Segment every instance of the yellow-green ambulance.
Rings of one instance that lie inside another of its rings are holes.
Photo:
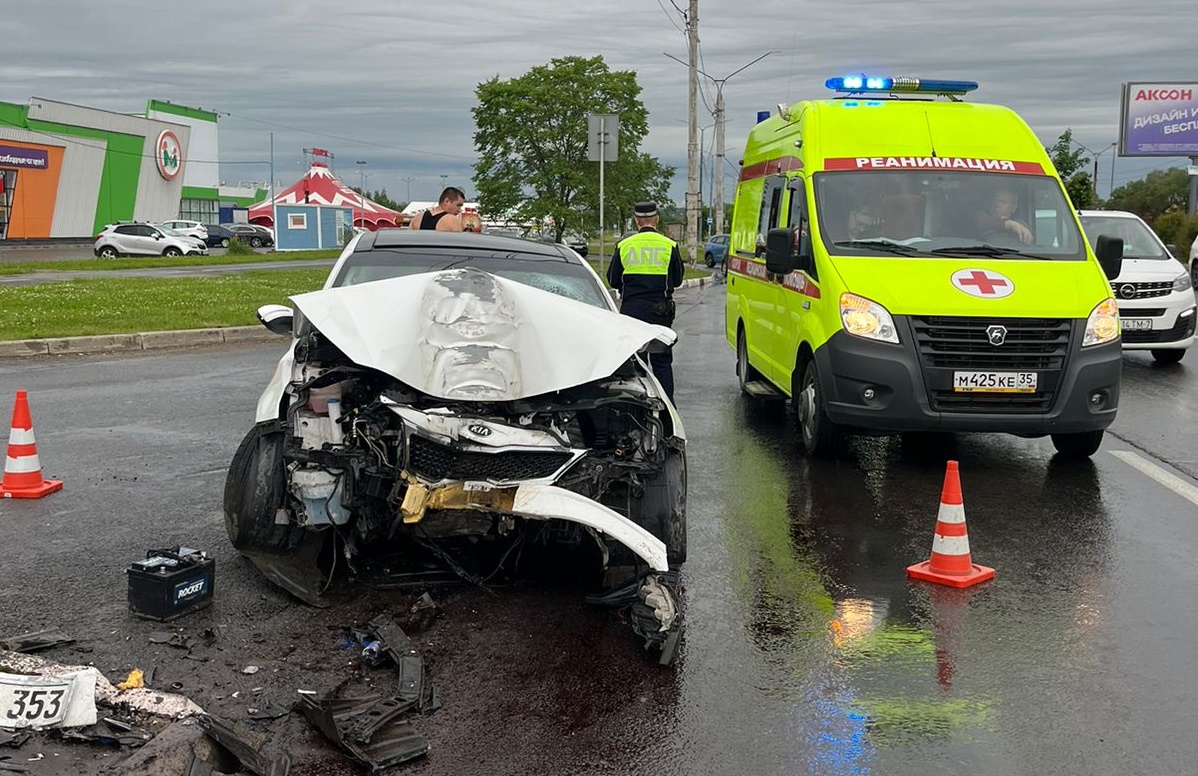
[[[1004,107],[962,101],[976,82],[863,77],[830,78],[826,85],[840,97],[797,103],[757,122],[748,139],[737,189],[728,262],[725,332],[736,353],[741,390],[749,395],[789,395],[807,451],[818,456],[834,451],[844,433],[1004,432],[1031,437],[1050,435],[1058,453],[1072,457],[1092,456],[1117,412],[1121,367],[1120,322],[1108,280],[1119,275],[1122,241],[1100,237],[1092,251],[1046,150],[1020,116]]]

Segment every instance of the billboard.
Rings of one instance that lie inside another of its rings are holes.
[[[1140,82],[1123,84],[1119,152],[1121,156],[1198,156],[1198,82]]]

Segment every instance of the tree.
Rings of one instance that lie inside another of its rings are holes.
[[[641,90],[633,71],[611,71],[600,55],[589,59],[570,55],[536,67],[521,76],[504,81],[496,77],[476,87],[477,105],[472,111],[476,127],[474,139],[478,159],[473,170],[481,207],[490,214],[511,213],[521,222],[541,223],[550,218],[557,240],[567,229],[587,231],[586,217],[598,211],[598,164],[587,162],[588,116],[592,113],[608,113],[620,116],[619,161],[605,165],[606,193],[617,214],[631,210],[631,203],[651,192],[661,192],[672,171],[638,150],[648,130],[647,111],[639,97]]]
[[[1075,147],[1071,127],[1062,133],[1055,144],[1045,149],[1064,184],[1074,208],[1079,209],[1091,208],[1098,204],[1094,189],[1094,181],[1087,169],[1092,159],[1083,148]]]
[[[1126,210],[1137,214],[1150,224],[1159,216],[1174,209],[1185,211],[1188,203],[1189,178],[1185,168],[1174,168],[1149,172],[1144,179],[1129,183],[1114,190],[1106,204],[1109,209]]]

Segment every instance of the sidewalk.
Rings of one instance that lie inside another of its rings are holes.
[[[184,330],[7,341],[0,341],[0,358],[90,354],[150,350],[210,345],[273,341],[283,343],[285,338],[269,331],[261,325]],[[720,285],[723,281],[715,276],[711,278],[693,278],[683,282],[681,288],[701,288],[712,285]]]

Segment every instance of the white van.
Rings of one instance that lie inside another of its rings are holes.
[[[1110,283],[1119,308],[1122,330],[1123,350],[1149,350],[1156,362],[1172,364],[1180,361],[1195,339],[1196,301],[1190,273],[1182,263],[1173,257],[1154,231],[1134,213],[1121,211],[1079,210],[1080,220],[1091,245],[1095,245],[1099,235],[1122,238],[1124,247],[1121,273]]]

